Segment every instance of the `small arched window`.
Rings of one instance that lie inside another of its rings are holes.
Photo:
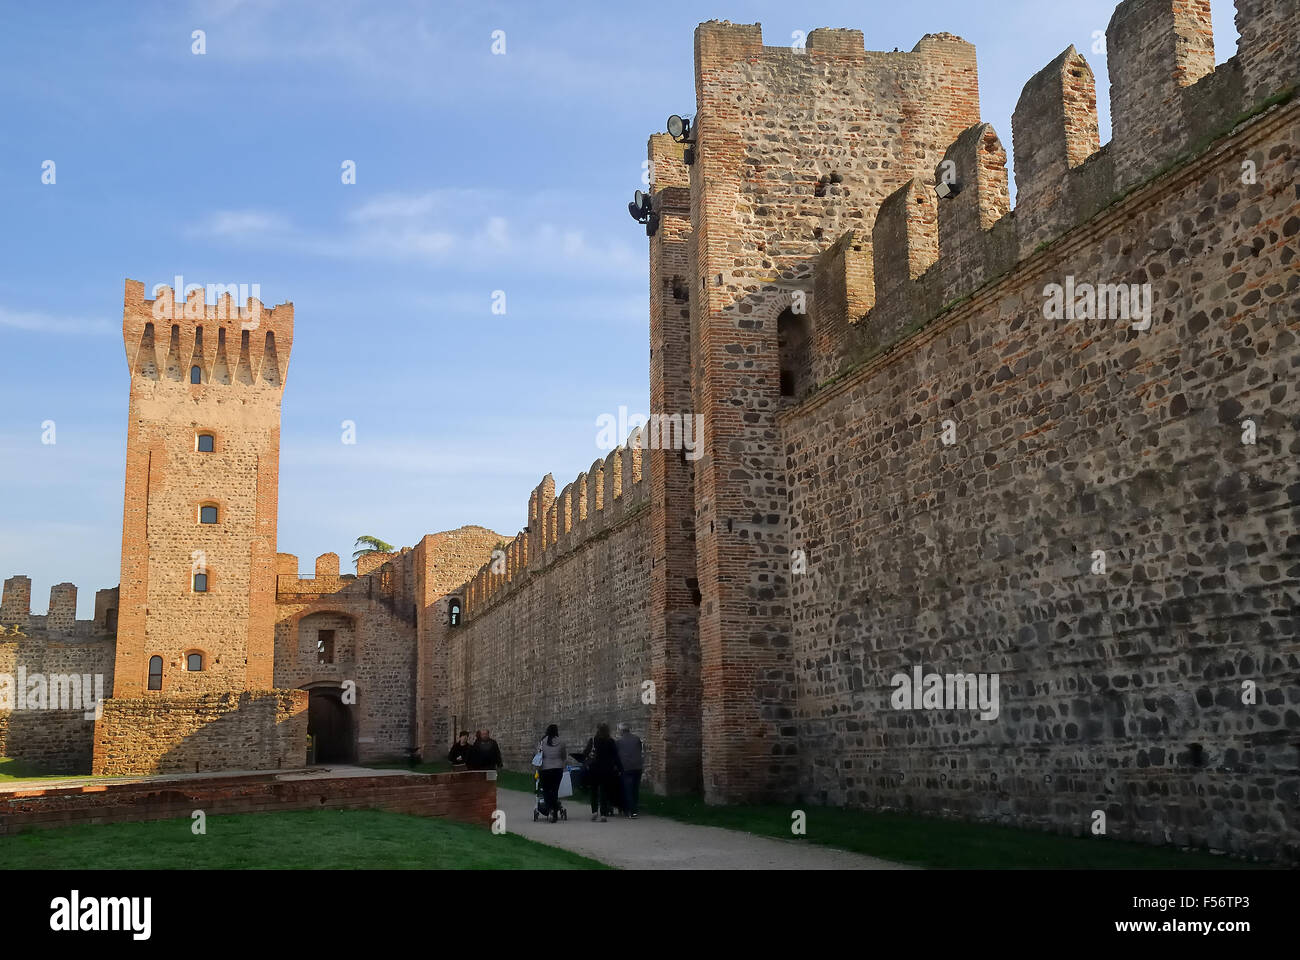
[[[190,382],[193,384],[202,384],[202,372],[199,366],[196,365],[191,367],[190,376]]]
[[[461,601],[457,598],[451,598],[448,605],[449,617],[449,625],[453,627],[459,626],[461,622]]]
[[[160,691],[162,688],[162,681],[163,661],[161,657],[156,655],[151,657],[149,661],[148,680],[148,689]]]
[[[213,452],[214,448],[214,436],[211,434],[197,434],[197,448],[198,452]]]
[[[208,588],[208,575],[205,573],[195,573],[193,577],[193,588],[194,592],[199,593],[207,592]]]
[[[187,670],[190,672],[200,672],[203,668],[203,657],[201,653],[191,653],[187,655]]]
[[[218,508],[214,505],[202,505],[200,508],[200,522],[204,524],[216,524],[218,521]]]

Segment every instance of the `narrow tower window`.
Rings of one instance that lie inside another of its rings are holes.
[[[207,592],[208,586],[208,575],[205,573],[195,573],[193,577],[193,588],[194,592],[199,593]]]
[[[459,626],[461,621],[461,601],[457,598],[451,598],[448,605],[449,617],[449,624],[453,627]]]
[[[203,657],[201,653],[191,653],[187,655],[187,670],[191,672],[201,672],[203,668]]]
[[[211,434],[199,434],[197,437],[197,448],[198,452],[213,452],[214,448],[214,436]]]
[[[191,367],[190,376],[190,382],[193,384],[202,384],[202,372],[199,366],[196,365]]]
[[[218,508],[214,505],[203,505],[200,509],[200,522],[204,524],[216,524],[218,521]]]
[[[805,314],[797,314],[791,309],[786,309],[778,318],[778,346],[780,370],[780,396],[796,398],[801,397],[811,385],[811,343],[809,317]]]
[[[319,664],[330,664],[334,663],[334,652],[335,630],[318,630],[317,655]]]
[[[151,656],[149,661],[148,680],[148,690],[162,690],[162,678],[163,662],[161,656]]]

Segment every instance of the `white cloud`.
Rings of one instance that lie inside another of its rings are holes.
[[[368,95],[393,100],[460,102],[469,94],[514,97],[525,84],[534,96],[562,103],[625,100],[628,91],[643,89],[660,78],[654,57],[627,57],[617,35],[576,11],[569,13],[558,7],[542,11],[496,9],[473,5],[429,4],[423,0],[389,0],[383,5],[360,0],[324,2],[203,0],[184,20],[209,29],[209,50],[231,59],[254,63],[320,65],[366,86]],[[491,30],[498,28],[507,32],[507,55],[493,57]],[[155,43],[171,45],[172,30],[160,31]]]
[[[249,233],[281,233],[288,229],[288,225],[284,219],[278,215],[262,211],[221,211],[211,217],[205,230],[210,234],[218,236],[238,236]]]
[[[572,267],[641,273],[644,269],[644,256],[619,243],[590,244],[582,231],[556,225],[569,201],[552,193],[528,199],[508,198],[503,191],[457,190],[382,195],[346,212],[337,227],[298,227],[277,213],[264,210],[218,210],[189,232],[251,247],[272,246],[314,256],[354,259],[438,262],[455,258],[458,263],[498,267],[555,264],[557,255]],[[512,216],[501,212],[511,208]]]

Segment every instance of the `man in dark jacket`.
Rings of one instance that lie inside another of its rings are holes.
[[[616,742],[610,735],[608,724],[598,725],[596,734],[589,743],[584,766],[591,791],[592,820],[604,822],[611,813],[622,770]]]
[[[490,731],[485,728],[477,732],[475,741],[470,748],[467,759],[467,767],[471,770],[495,770],[503,767],[503,761],[499,746],[495,740],[490,737]]]
[[[468,731],[461,731],[458,736],[449,753],[448,758],[454,769],[466,769],[468,755],[471,748]]]
[[[621,806],[624,816],[632,818],[638,818],[639,789],[643,768],[643,748],[641,739],[632,733],[628,724],[620,723],[618,727],[619,736],[616,742],[621,768],[622,801]]]

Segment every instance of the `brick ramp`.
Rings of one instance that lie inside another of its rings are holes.
[[[71,785],[34,786],[0,791],[0,837],[28,830],[73,825],[159,820],[189,817],[196,809],[211,815],[315,809],[374,809],[487,824],[496,806],[496,781],[484,772],[424,774],[356,770],[319,772],[253,773],[230,776],[195,775],[127,782],[95,781]]]
[[[692,824],[645,815],[634,821],[612,816],[606,823],[590,822],[590,810],[585,797],[572,797],[564,802],[570,819],[556,824],[531,820],[536,796],[525,792],[501,789],[497,791],[509,831],[530,840],[572,851],[612,866],[629,869],[806,870],[913,869],[905,865],[829,847],[765,837],[745,832]]]

